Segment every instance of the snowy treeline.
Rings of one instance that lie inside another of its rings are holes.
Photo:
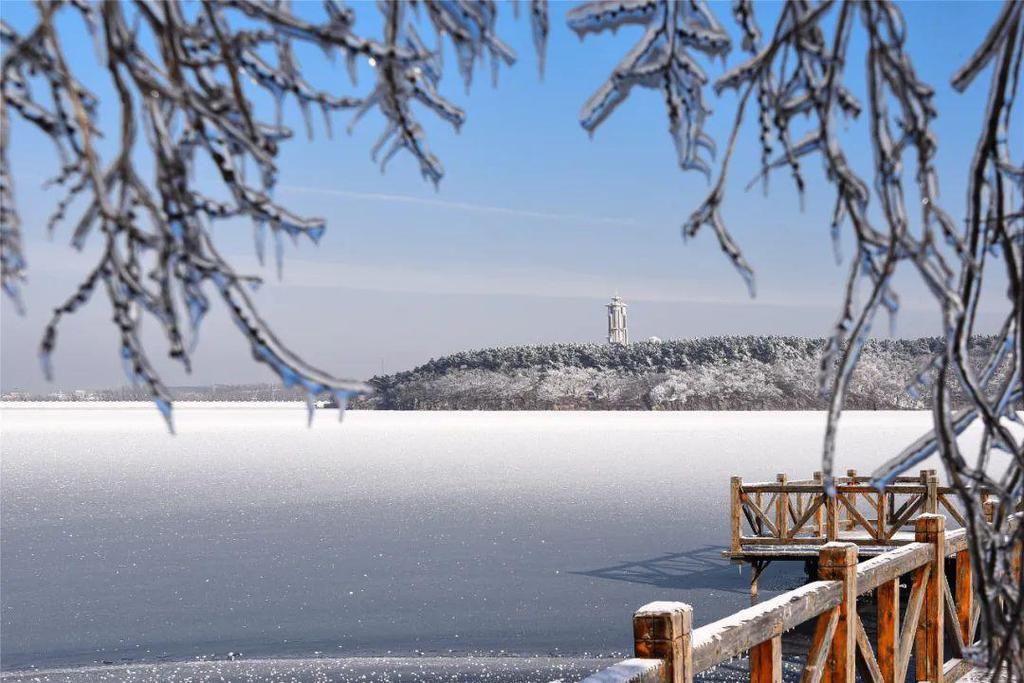
[[[353,405],[381,409],[539,409],[696,410],[826,409],[827,397],[818,390],[819,361],[826,340],[792,337],[757,337],[749,336],[642,342],[628,346],[597,344],[561,344],[496,348],[463,352],[433,360],[413,370],[371,379],[376,394]],[[940,338],[870,340],[847,397],[848,409],[921,409],[929,407],[930,392],[908,392],[907,387],[942,346]],[[972,341],[970,353],[980,359],[996,339],[979,336]]]
[[[506,347],[461,352],[436,359],[412,370],[371,379],[375,395],[351,402],[353,408],[403,410],[417,409],[490,410],[610,409],[621,410],[787,410],[826,409],[827,399],[819,393],[817,381],[824,339],[746,336],[639,342],[628,346],[601,344],[560,344]],[[849,392],[848,409],[921,409],[930,407],[930,391],[908,392],[906,387],[941,346],[939,338],[881,339],[869,341]],[[172,387],[174,398],[180,401],[305,401],[304,392],[271,384]],[[52,393],[44,396],[18,392],[4,393],[3,400],[118,401],[151,400],[145,387],[122,388]],[[995,341],[995,337],[974,337],[969,351],[979,361]],[[1002,380],[1010,367],[1005,363],[996,378]]]
[[[283,387],[279,384],[262,383],[261,384],[197,386],[193,387],[171,387],[171,391],[176,401],[305,401],[305,394],[301,389]],[[123,386],[115,388],[65,391],[58,391],[42,394],[18,391],[4,392],[0,398],[5,401],[92,401],[107,402],[130,401],[148,401],[152,400],[147,388],[140,386]]]

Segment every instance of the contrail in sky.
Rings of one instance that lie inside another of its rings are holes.
[[[505,215],[565,222],[579,222],[625,226],[636,226],[636,221],[631,218],[600,217],[577,214],[525,210],[502,207],[394,194],[359,192],[324,188],[283,185],[279,188],[290,192],[336,196],[360,200],[423,205],[452,210]]]

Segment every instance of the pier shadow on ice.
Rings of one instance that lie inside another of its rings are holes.
[[[746,566],[733,564],[722,556],[723,547],[714,545],[707,545],[680,552],[668,553],[645,559],[623,562],[596,569],[574,571],[569,573],[590,577],[650,585],[660,588],[675,590],[712,590],[741,595],[749,594],[750,571]],[[805,577],[800,567],[781,565],[777,567],[773,565],[760,577],[761,587],[770,591],[789,590],[800,585]]]

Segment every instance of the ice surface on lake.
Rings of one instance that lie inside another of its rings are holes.
[[[731,474],[750,481],[773,478],[778,471],[805,477],[817,468],[825,421],[822,413],[397,413],[351,411],[340,426],[333,411],[321,412],[308,430],[303,405],[182,404],[177,411],[178,436],[170,436],[151,405],[4,405],[0,411],[2,438],[0,477],[2,547],[0,648],[4,670],[93,664],[240,657],[475,656],[523,655],[580,658],[626,655],[631,645],[630,612],[653,599],[693,603],[695,624],[704,624],[749,605],[746,576],[718,556],[728,541],[728,487]],[[868,471],[929,426],[927,413],[851,413],[842,418],[838,467]],[[800,585],[802,567],[770,568],[763,579],[762,597]]]
[[[319,658],[179,662],[77,667],[39,671],[24,671],[2,678],[13,683],[109,683],[129,681],[133,683],[166,682],[195,683],[223,683],[227,681],[250,683],[273,681],[324,683],[383,681],[391,683],[520,683],[531,681],[558,683],[578,681],[609,663],[602,659],[583,659],[508,657],[419,657],[413,658],[366,657],[341,659]]]

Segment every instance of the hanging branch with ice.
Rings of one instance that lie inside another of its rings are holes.
[[[287,1],[231,0],[198,4],[88,1],[38,3],[38,21],[24,35],[0,21],[0,34],[4,47],[0,117],[0,254],[3,290],[21,308],[20,289],[27,273],[9,155],[11,116],[17,115],[44,133],[54,144],[61,168],[51,182],[65,192],[47,225],[53,231],[77,199],[86,204],[73,229],[71,243],[81,250],[90,238],[102,242],[100,259],[70,297],[54,311],[40,344],[40,360],[49,377],[60,322],[102,291],[112,306],[125,371],[132,382],[144,385],[171,426],[171,394],[154,368],[139,331],[143,318],[153,318],[166,338],[169,356],[190,370],[190,357],[212,298],[223,301],[256,359],[270,367],[286,385],[304,388],[311,407],[317,395],[331,394],[342,408],[349,397],[369,391],[364,383],[341,379],[310,366],[281,343],[255,310],[247,290],[259,283],[259,278],[238,273],[215,249],[211,226],[226,219],[246,218],[252,223],[257,254],[262,262],[267,235],[273,238],[279,275],[285,239],[319,241],[326,227],[324,219],[300,216],[273,199],[279,149],[293,134],[283,123],[282,105],[287,98],[299,105],[308,135],[313,135],[312,110],[320,109],[328,135],[335,112],[353,110],[353,124],[369,109],[379,110],[386,128],[371,152],[382,168],[401,150],[413,156],[425,177],[437,185],[444,173],[411,109],[414,101],[458,128],[465,113],[438,93],[443,43],[450,40],[458,56],[458,69],[467,87],[480,60],[512,64],[516,55],[496,34],[496,4],[489,2],[416,2],[409,6],[425,15],[437,34],[438,46],[426,47],[406,13],[406,3],[379,3],[385,30],[380,40],[355,33],[355,12],[334,0],[324,1],[322,22],[311,22],[293,13]],[[58,15],[68,12],[82,19],[97,43],[100,65],[120,98],[117,131],[100,129],[97,99],[77,75],[80,66],[67,60],[57,26]],[[353,87],[361,61],[373,70],[377,81],[366,97],[319,91],[306,80],[292,48],[296,42],[310,44],[346,61]],[[530,6],[536,44],[542,47],[547,28],[546,3],[536,0]],[[194,170],[200,161],[215,168],[221,193],[195,181]],[[253,104],[256,90],[270,95],[276,106],[270,121]],[[112,159],[102,160],[96,140],[115,133],[118,149]],[[146,158],[155,169],[151,180],[136,169],[139,158]]]
[[[704,103],[703,90],[709,79],[690,51],[700,52],[709,57],[725,57],[731,46],[729,37],[704,2],[666,2],[655,0],[598,1],[582,3],[567,14],[568,25],[582,39],[589,33],[612,31],[629,24],[644,25],[643,36],[618,64],[608,79],[584,105],[580,113],[580,124],[591,134],[627,99],[632,88],[637,86],[659,90],[663,95],[668,113],[669,131],[676,148],[679,166],[684,170],[696,170],[710,174],[710,164],[700,153],[713,157],[715,149],[714,142],[703,130],[704,119],[711,113]]]
[[[820,388],[830,398],[823,455],[827,487],[832,487],[831,470],[840,415],[860,354],[880,311],[894,318],[900,306],[891,282],[898,269],[914,270],[939,304],[945,325],[946,348],[913,378],[912,392],[929,386],[934,395],[934,428],[876,473],[879,486],[937,452],[968,513],[973,560],[983,595],[984,658],[989,664],[1008,663],[1019,676],[1024,672],[1024,589],[1011,567],[1024,539],[1020,508],[1024,486],[1024,444],[1008,429],[1008,421],[1020,422],[1024,313],[1024,172],[1009,143],[1011,112],[1018,90],[1024,38],[1024,4],[1008,1],[979,50],[954,78],[954,87],[963,92],[986,67],[992,70],[985,121],[970,172],[969,206],[963,230],[940,206],[935,158],[938,142],[931,125],[936,116],[932,88],[918,78],[906,49],[907,28],[894,2],[790,2],[781,6],[774,30],[764,39],[751,1],[737,0],[732,9],[748,57],[715,81],[715,91],[736,90],[739,100],[733,127],[713,189],[682,227],[686,238],[709,226],[753,293],[753,272],[727,228],[722,214],[728,170],[749,105],[757,107],[762,167],[750,184],[767,183],[773,171],[787,168],[801,197],[805,189],[801,164],[817,157],[836,196],[829,230],[838,258],[843,226],[848,226],[856,244],[840,314],[821,361]],[[669,118],[684,170],[707,168],[692,155],[706,111],[699,93],[707,78],[691,66],[674,73],[679,47],[685,44],[715,56],[730,49],[706,6],[697,2],[648,1],[587,3],[569,13],[569,26],[580,33],[631,24],[646,25],[646,34],[584,108],[580,123],[591,132],[626,98],[632,85],[664,88]],[[968,353],[985,267],[1005,269],[1009,283],[1002,332],[980,371],[970,365]],[[855,118],[867,112],[874,163],[869,180],[861,177],[848,161],[837,128],[841,117]],[[845,68],[860,58],[866,67],[866,107],[844,84]],[[983,437],[976,458],[968,462],[957,438],[974,422],[982,423]],[[672,43],[667,28],[688,19],[704,32],[687,42]],[[919,229],[911,230],[907,192],[915,192],[920,202]],[[967,410],[954,411],[949,397],[954,382],[972,404]],[[850,51],[850,34],[859,23],[868,47],[861,55]],[[916,168],[912,189],[905,186],[903,171],[907,159]],[[984,501],[996,506],[992,527],[985,522]],[[872,193],[880,206],[869,214]],[[991,458],[994,450],[1010,455],[1004,459]],[[672,88],[681,82],[691,87],[683,92]],[[863,281],[868,295],[856,296]]]

